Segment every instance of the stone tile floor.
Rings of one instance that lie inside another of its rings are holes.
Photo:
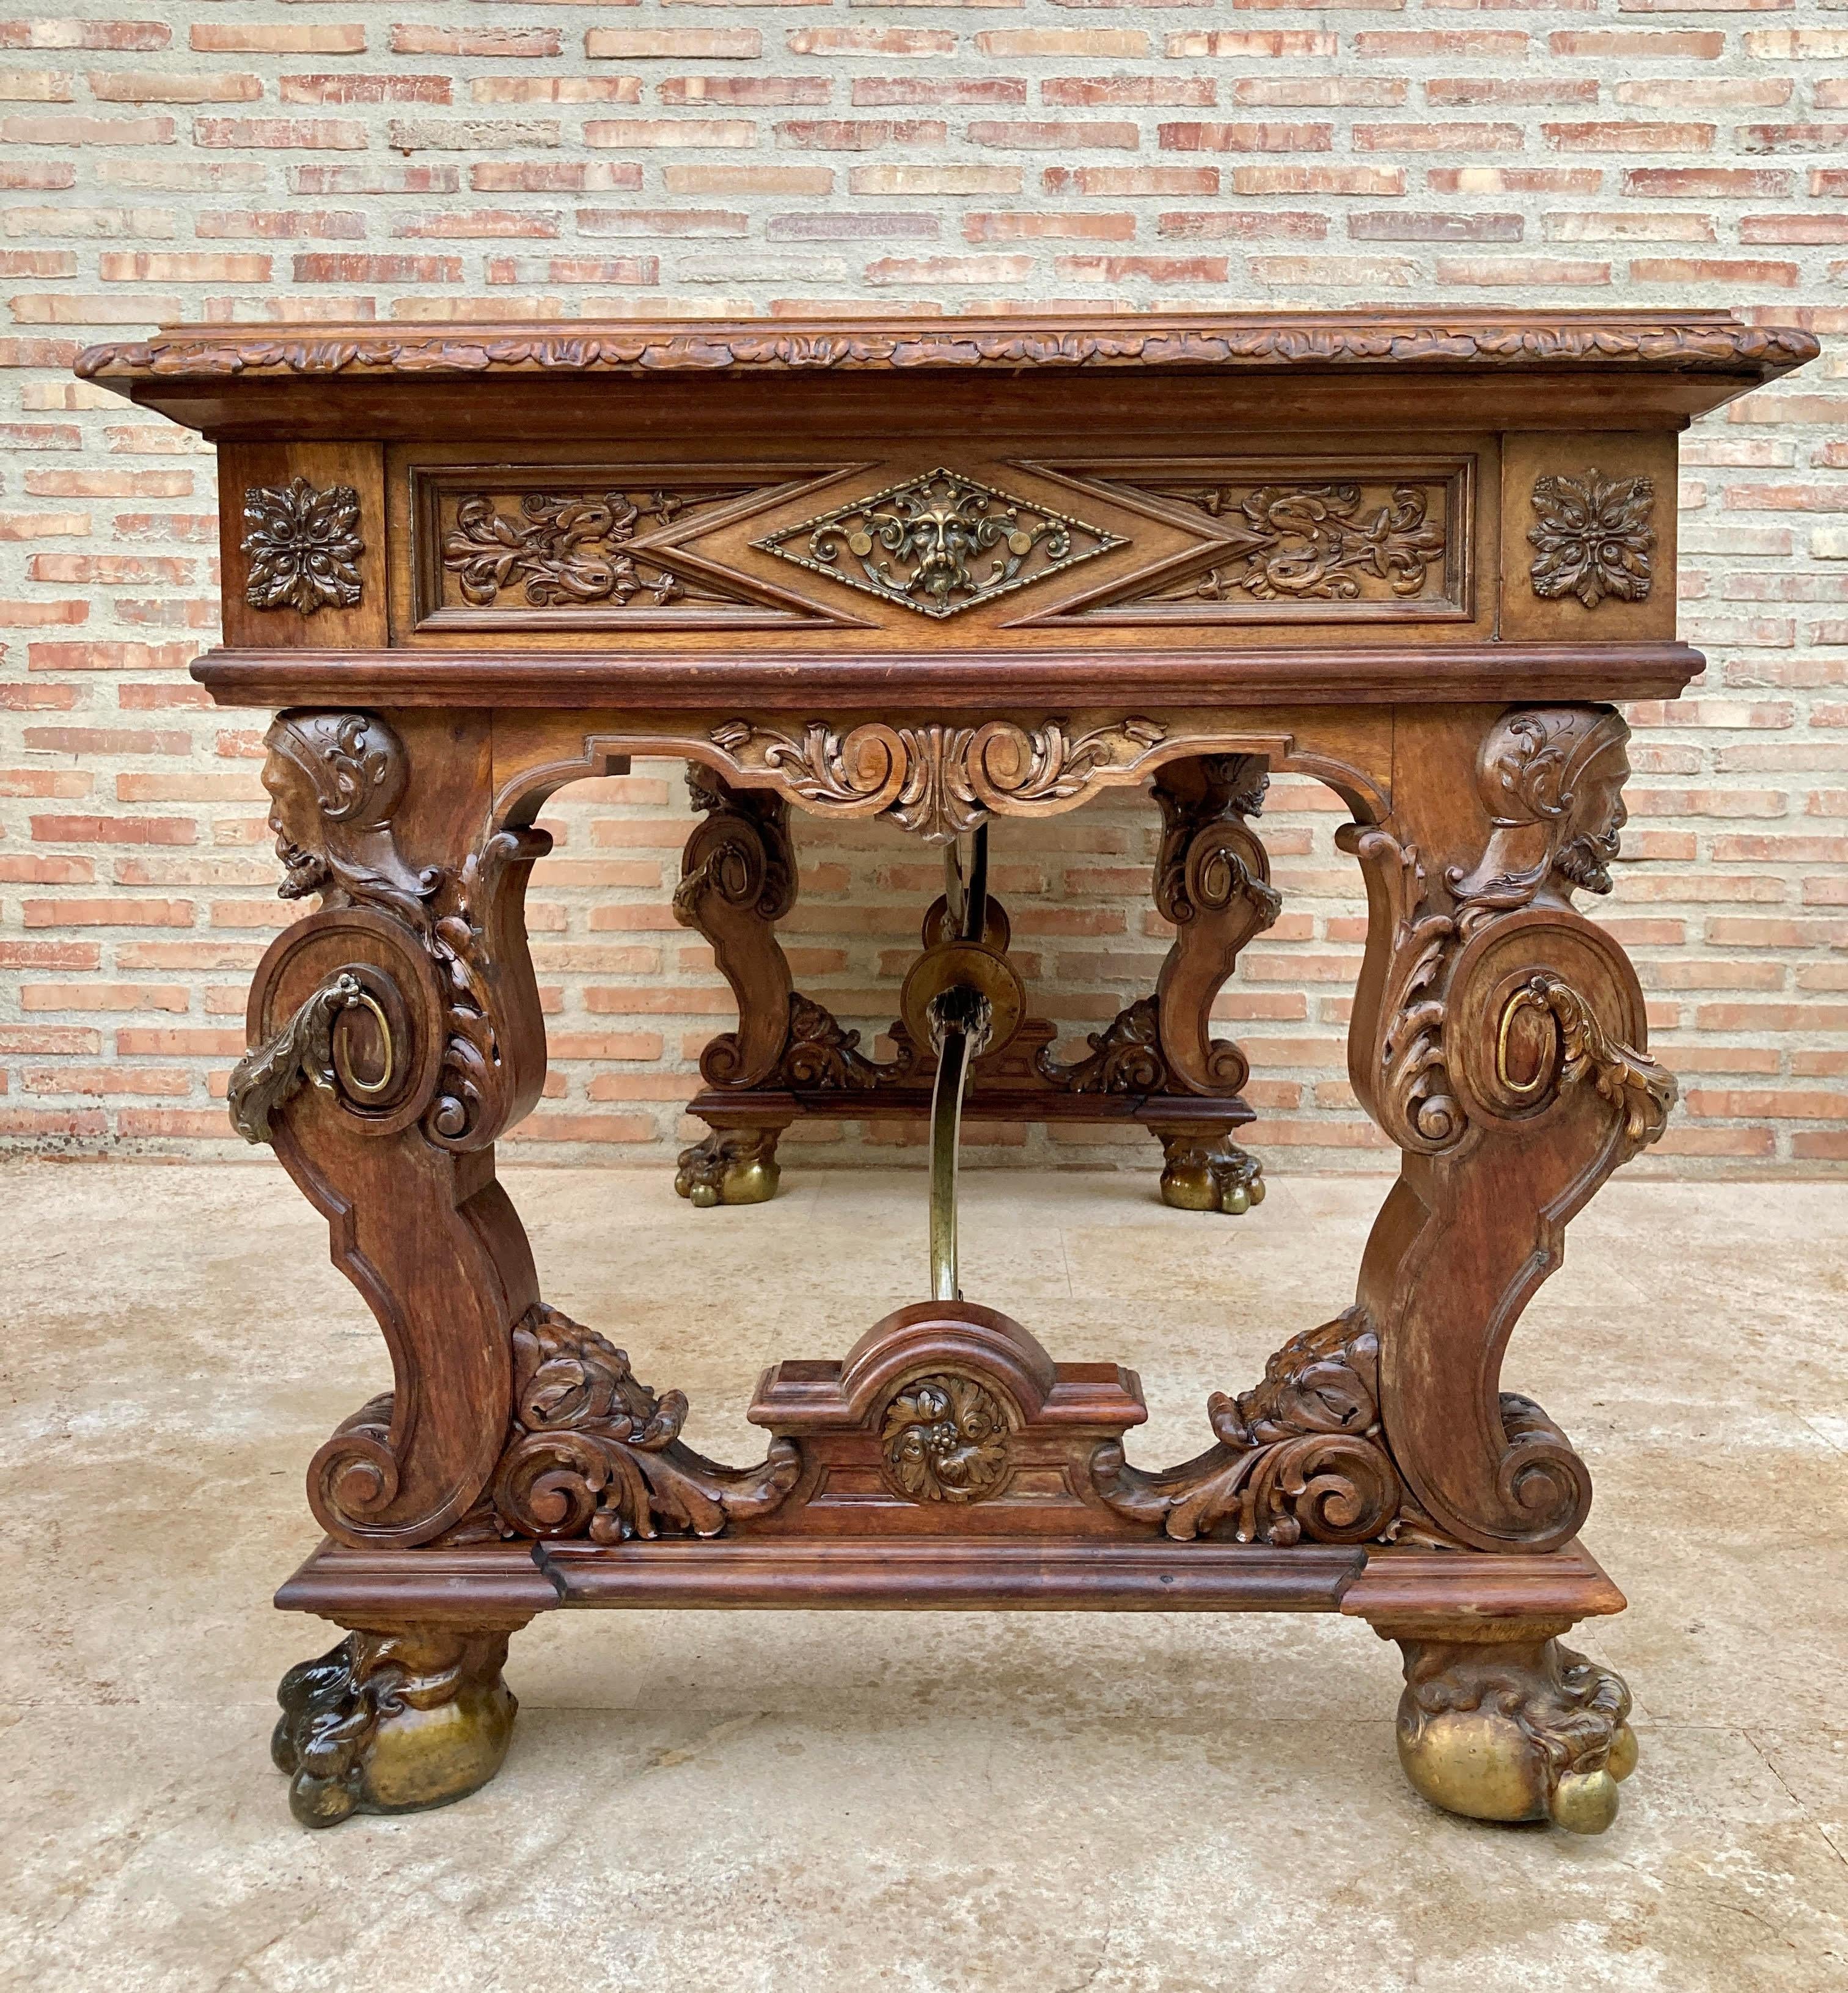
[[[1848,1985],[1848,1185],[1614,1183],[1573,1229],[1569,1262],[1528,1311],[1507,1369],[1573,1431],[1600,1482],[1588,1541],[1634,1602],[1579,1643],[1626,1673],[1644,1754],[1615,1828],[1599,1840],[1462,1823],[1429,1810],[1400,1780],[1391,1744],[1397,1655],[1357,1624],[1309,1617],[563,1614],[516,1637],[507,1673],[523,1705],[508,1768],[486,1791],[441,1814],[296,1829],[265,1752],[276,1677],[330,1634],[268,1608],[269,1592],[313,1543],[299,1482],[313,1446],[389,1376],[371,1318],[326,1261],[321,1225],[273,1168],[17,1164],[4,1173],[4,1626],[0,1649],[0,1985],[53,1991],[672,1988],[709,1993],[1210,1993],[1343,1987],[1363,1993],[1603,1988],[1816,1993]],[[692,1396],[691,1440],[722,1457],[752,1458],[743,1405],[773,1355],[838,1355],[879,1314],[923,1292],[922,1177],[912,1171],[806,1172],[768,1208],[694,1213],[657,1172],[510,1170],[552,1301],[629,1349],[642,1377]],[[1150,1176],[997,1173],[965,1178],[966,1291],[1019,1315],[1060,1358],[1117,1357],[1141,1369],[1152,1410],[1135,1457],[1179,1460],[1205,1443],[1204,1395],[1254,1382],[1274,1345],[1344,1305],[1380,1180],[1295,1178],[1243,1221],[1166,1212]]]

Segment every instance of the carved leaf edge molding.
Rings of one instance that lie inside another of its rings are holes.
[[[1794,367],[1817,357],[1820,342],[1799,329],[1716,321],[1378,323],[1308,320],[1218,328],[1194,325],[1137,330],[1035,328],[778,330],[747,326],[447,334],[343,333],[243,339],[179,330],[145,340],[97,344],[80,355],[74,370],[80,378],[222,376],[251,373],[327,374],[373,368],[433,374],[549,371],[960,367],[1404,364],[1520,367],[1570,364],[1668,371]]]

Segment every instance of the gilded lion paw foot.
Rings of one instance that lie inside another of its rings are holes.
[[[1636,1766],[1638,1743],[1627,1721],[1631,1697],[1620,1677],[1551,1639],[1530,1636],[1471,1643],[1401,1638],[1406,1683],[1397,1716],[1397,1742],[1401,1762],[1413,1787],[1432,1805],[1466,1817],[1507,1822],[1547,1819],[1577,1834],[1599,1834],[1612,1824],[1619,1807],[1618,1784]]]
[[[1165,1163],[1160,1187],[1163,1202],[1174,1208],[1241,1215],[1263,1202],[1265,1192],[1261,1161],[1234,1144],[1227,1133],[1214,1137],[1209,1131],[1157,1130],[1164,1148]]]
[[[355,1812],[392,1814],[443,1805],[477,1790],[496,1774],[506,1754],[518,1703],[501,1677],[508,1631],[426,1627],[387,1633],[356,1630],[324,1656],[289,1669],[277,1692],[282,1712],[272,1736],[272,1755],[279,1769],[290,1775],[289,1806],[298,1822],[313,1828],[335,1825]]]
[[[717,1131],[679,1154],[674,1188],[696,1208],[754,1204],[770,1200],[778,1188],[781,1172],[775,1156],[780,1130],[749,1128]]]

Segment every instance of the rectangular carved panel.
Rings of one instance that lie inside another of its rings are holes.
[[[1397,459],[1345,452],[1336,456],[1048,465],[1054,473],[1185,532],[1189,540],[1176,552],[1170,542],[1150,565],[1090,595],[1065,603],[1042,620],[1158,625],[1466,620],[1473,615],[1475,456]]]
[[[416,630],[679,629],[772,627],[827,620],[796,594],[742,573],[699,542],[739,521],[833,479],[840,467],[561,463],[414,466],[410,468]]]

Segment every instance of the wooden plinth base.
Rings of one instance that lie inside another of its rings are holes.
[[[522,1543],[443,1550],[358,1551],[325,1541],[276,1593],[276,1606],[344,1622],[385,1613],[414,1622],[465,1623],[566,1608],[1336,1612],[1383,1623],[1429,1621],[1457,1629],[1481,1621],[1578,1620],[1623,1611],[1624,1595],[1576,1541],[1550,1554],[1522,1557],[1394,1547],[1293,1547],[1165,1541],[994,1543],[892,1537],[875,1543],[665,1539],[614,1544]]]
[[[981,1085],[978,1081],[970,1087],[963,1114],[965,1123],[1028,1122],[1103,1123],[1123,1122],[1150,1128],[1188,1124],[1205,1130],[1229,1130],[1254,1122],[1256,1113],[1241,1096],[1131,1095],[1061,1092],[1044,1086]],[[707,1089],[688,1103],[687,1112],[717,1128],[784,1126],[799,1119],[864,1121],[891,1118],[929,1120],[933,1089],[924,1086],[884,1085],[876,1089],[759,1090],[732,1092]]]

